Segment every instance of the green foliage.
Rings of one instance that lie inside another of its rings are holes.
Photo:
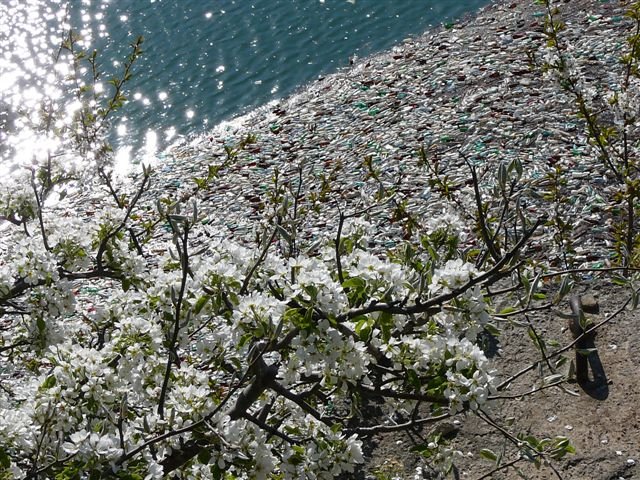
[[[51,470],[53,471],[55,480],[80,480],[84,474],[88,473],[87,466],[84,462],[80,461],[70,461],[63,465],[59,470],[53,469]]]
[[[571,444],[568,438],[563,436],[559,436],[552,438],[545,438],[539,439],[532,435],[521,434],[517,437],[521,442],[521,451],[524,458],[535,464],[538,469],[542,466],[544,457],[547,456],[555,460],[559,460],[568,454],[575,453],[575,449]]]
[[[353,277],[345,280],[342,284],[342,286],[347,293],[350,306],[355,307],[362,306],[369,297],[368,285],[366,281],[358,277]]]
[[[7,470],[9,469],[11,464],[11,460],[9,456],[6,452],[4,448],[0,447],[0,474],[3,470]]]
[[[499,463],[499,456],[490,449],[488,449],[484,448],[479,451],[479,455],[483,458],[488,460],[497,464]]]
[[[383,463],[375,467],[372,472],[375,480],[396,480],[404,477],[404,468],[401,462],[397,460],[385,460]]]

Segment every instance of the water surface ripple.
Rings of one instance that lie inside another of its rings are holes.
[[[138,34],[145,36],[144,55],[138,64],[127,95],[132,102],[116,122],[121,136],[116,143],[132,145],[134,157],[151,131],[156,132],[154,148],[162,148],[180,136],[196,133],[280,97],[286,96],[319,76],[346,66],[354,55],[361,57],[386,49],[405,38],[422,32],[431,26],[448,21],[487,4],[488,0],[181,0],[3,0],[0,10],[0,124],[4,137],[19,134],[20,127],[12,124],[13,112],[35,111],[37,103],[56,90],[48,91],[47,82],[52,80],[51,60],[68,21],[82,36],[88,49],[99,48],[102,66],[108,72],[116,72],[128,50],[128,46]]]

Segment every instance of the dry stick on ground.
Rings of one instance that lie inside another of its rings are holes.
[[[543,360],[553,372],[553,369],[546,351],[546,344],[536,330],[533,323],[527,314],[525,312],[524,316],[527,322],[529,328],[529,332],[531,332],[532,338],[538,349],[541,355]]]
[[[431,417],[413,420],[404,423],[393,425],[377,425],[369,427],[357,427],[345,429],[345,434],[357,434],[363,436],[368,436],[378,434],[391,433],[409,430],[413,428],[441,421],[451,417],[452,413],[446,413],[435,417]]]
[[[542,279],[555,277],[563,275],[581,273],[589,273],[594,274],[615,272],[619,271],[640,272],[640,268],[622,267],[606,267],[604,268],[581,268],[569,269],[558,271],[551,272],[541,275]]]
[[[538,306],[524,308],[519,310],[515,310],[507,313],[501,313],[493,314],[492,316],[499,319],[504,319],[516,316],[518,316],[533,312],[540,311],[548,310],[553,308],[554,304],[552,303],[545,303],[545,304]]]
[[[590,328],[577,338],[565,346],[549,354],[547,358],[550,359],[554,358],[571,349],[584,338],[595,333],[599,328],[608,323],[622,312],[632,300],[634,295],[636,295],[640,292],[640,288],[639,290],[634,290],[634,294],[629,297],[618,309],[603,320]],[[540,361],[537,361],[532,364],[524,368],[499,384],[496,388],[497,390],[501,390],[507,387],[511,383],[518,378],[539,366]]]
[[[519,400],[526,396],[528,396],[543,390],[557,386],[561,386],[567,380],[563,378],[555,382],[551,383],[523,392],[519,394],[505,395],[497,395],[489,396],[488,399],[489,401],[494,400]]]
[[[489,472],[474,480],[482,480],[490,478],[492,478],[494,474],[503,470],[510,468],[514,466],[518,463],[522,461],[522,458],[516,458],[516,459],[506,463],[500,466],[495,468]]]

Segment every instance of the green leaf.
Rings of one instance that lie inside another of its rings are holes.
[[[437,454],[437,450],[438,450],[437,446],[434,448],[429,447],[429,443],[419,444],[411,447],[410,451],[418,453],[422,456],[426,458],[430,458]]]
[[[494,337],[496,337],[500,336],[500,330],[494,325],[490,323],[488,323],[484,325],[484,330]]]
[[[513,312],[517,310],[513,307],[506,307],[497,314],[500,315],[505,315]]]
[[[560,356],[555,362],[555,367],[556,369],[562,367],[568,360],[568,358],[564,356]]]
[[[308,294],[312,302],[316,300],[318,294],[318,290],[317,286],[313,285],[305,285],[304,287],[303,285],[303,290]]]
[[[523,173],[523,167],[521,162],[519,158],[517,157],[515,158],[514,158],[510,166],[511,167],[516,171],[517,176],[518,180],[522,177]]]
[[[615,284],[621,286],[627,286],[629,282],[629,280],[624,277],[623,277],[616,275],[614,276],[612,276],[611,281]]]
[[[543,385],[549,385],[557,382],[563,379],[563,375],[559,374],[551,374],[553,375],[549,375],[543,379]]]
[[[276,224],[276,228],[279,234],[289,245],[292,244],[292,236],[280,225]]]
[[[521,439],[525,441],[529,446],[535,450],[538,450],[540,441],[534,436],[532,435],[527,435],[526,437],[522,438]]]
[[[39,317],[36,321],[36,325],[39,332],[42,334],[46,331],[46,324],[43,318]]]
[[[355,307],[362,305],[366,301],[367,295],[367,285],[366,281],[358,277],[352,277],[344,281],[342,285],[346,292],[349,300],[350,306]]]
[[[546,345],[543,339],[539,337],[537,337],[533,328],[529,327],[528,330],[528,334],[531,339],[536,347],[542,352],[546,351]]]
[[[365,316],[359,316],[352,320],[356,322],[355,329],[355,333],[359,336],[362,341],[367,341],[369,340],[374,322],[373,320]]]
[[[206,296],[201,296],[197,301],[194,307],[194,312],[196,315],[200,313],[207,303],[209,301],[210,297],[205,295]]]
[[[498,457],[496,453],[489,449],[481,449],[479,453],[481,457],[482,457],[493,462],[497,462]]]
[[[497,177],[500,188],[503,192],[506,190],[506,186],[507,180],[508,175],[507,168],[504,162],[501,162],[498,169],[498,175]]]
[[[312,309],[308,309],[305,311],[304,309],[290,308],[283,313],[283,317],[284,321],[289,322],[293,325],[303,330],[310,328],[313,324],[312,322],[312,318],[308,318],[306,314],[308,310],[308,312],[312,312]]]
[[[571,360],[570,363],[569,367],[568,378],[575,378],[576,368],[574,360]]]
[[[3,467],[3,469],[9,469],[11,464],[11,460],[7,453],[3,450],[5,449],[0,448],[0,467]]]
[[[43,389],[48,389],[56,385],[56,377],[52,375],[51,375],[47,377],[43,383],[42,386]]]
[[[200,463],[205,465],[209,463],[209,462],[212,457],[211,453],[207,448],[203,449],[198,453],[197,458]]]
[[[640,302],[640,292],[636,290],[635,289],[632,293],[631,310],[635,310],[638,306]]]
[[[366,286],[366,281],[358,277],[352,277],[347,279],[342,283],[342,287],[346,289],[358,289],[365,288]]]
[[[364,342],[368,341],[371,336],[371,327],[367,326],[365,327],[360,329],[358,333],[358,337]]]
[[[553,459],[558,460],[562,459],[566,454],[571,453],[571,454],[575,453],[575,449],[570,443],[569,439],[563,436],[559,436],[552,439],[554,440],[549,442],[552,444],[552,448],[550,452],[550,455]]]
[[[391,331],[394,325],[393,320],[393,315],[388,312],[382,312],[379,317],[378,321],[381,327],[382,337],[383,341],[388,342],[391,337]]]
[[[531,291],[531,282],[528,276],[527,275],[523,275],[521,279],[522,284],[526,293]]]
[[[584,349],[576,349],[576,352],[584,356],[588,356],[593,353],[598,351],[597,350],[596,348],[586,348]]]
[[[416,391],[420,390],[420,389],[422,385],[420,380],[416,372],[412,369],[408,369],[407,372],[407,378],[410,384],[414,387]]]
[[[193,178],[193,180],[195,183],[198,189],[202,189],[206,188],[207,184],[207,179],[203,178]]]
[[[571,290],[573,286],[573,283],[569,276],[565,276],[562,280],[560,287],[559,294],[560,298],[561,298],[568,294]]]

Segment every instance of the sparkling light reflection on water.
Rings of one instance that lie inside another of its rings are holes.
[[[61,94],[56,77],[67,74],[62,63],[52,69],[52,59],[57,53],[55,46],[59,44],[61,40],[59,25],[63,24],[66,14],[60,2],[51,1],[48,5],[38,0],[11,0],[0,3],[0,90],[0,153],[2,157],[1,174],[6,175],[9,160],[23,164],[29,162],[32,156],[45,153],[55,140],[53,135],[40,136],[33,127],[39,123],[41,107],[51,99],[59,98]]]
[[[352,54],[363,56],[389,47],[406,36],[419,33],[428,27],[486,4],[488,0],[284,0],[92,0],[2,0],[0,7],[0,140],[3,164],[17,152],[23,162],[33,155],[28,146],[36,145],[43,150],[55,135],[34,143],[32,123],[37,121],[40,107],[48,101],[69,116],[78,105],[65,98],[65,87],[59,82],[68,73],[69,61],[63,57],[52,65],[65,30],[71,25],[80,33],[85,48],[101,50],[102,67],[109,72],[118,72],[130,44],[137,35],[145,35],[144,54],[127,94],[130,104],[114,124],[120,162],[127,163],[130,158],[153,157],[156,151],[182,135],[197,132],[277,98],[291,94],[295,89],[321,75],[347,65]]]

